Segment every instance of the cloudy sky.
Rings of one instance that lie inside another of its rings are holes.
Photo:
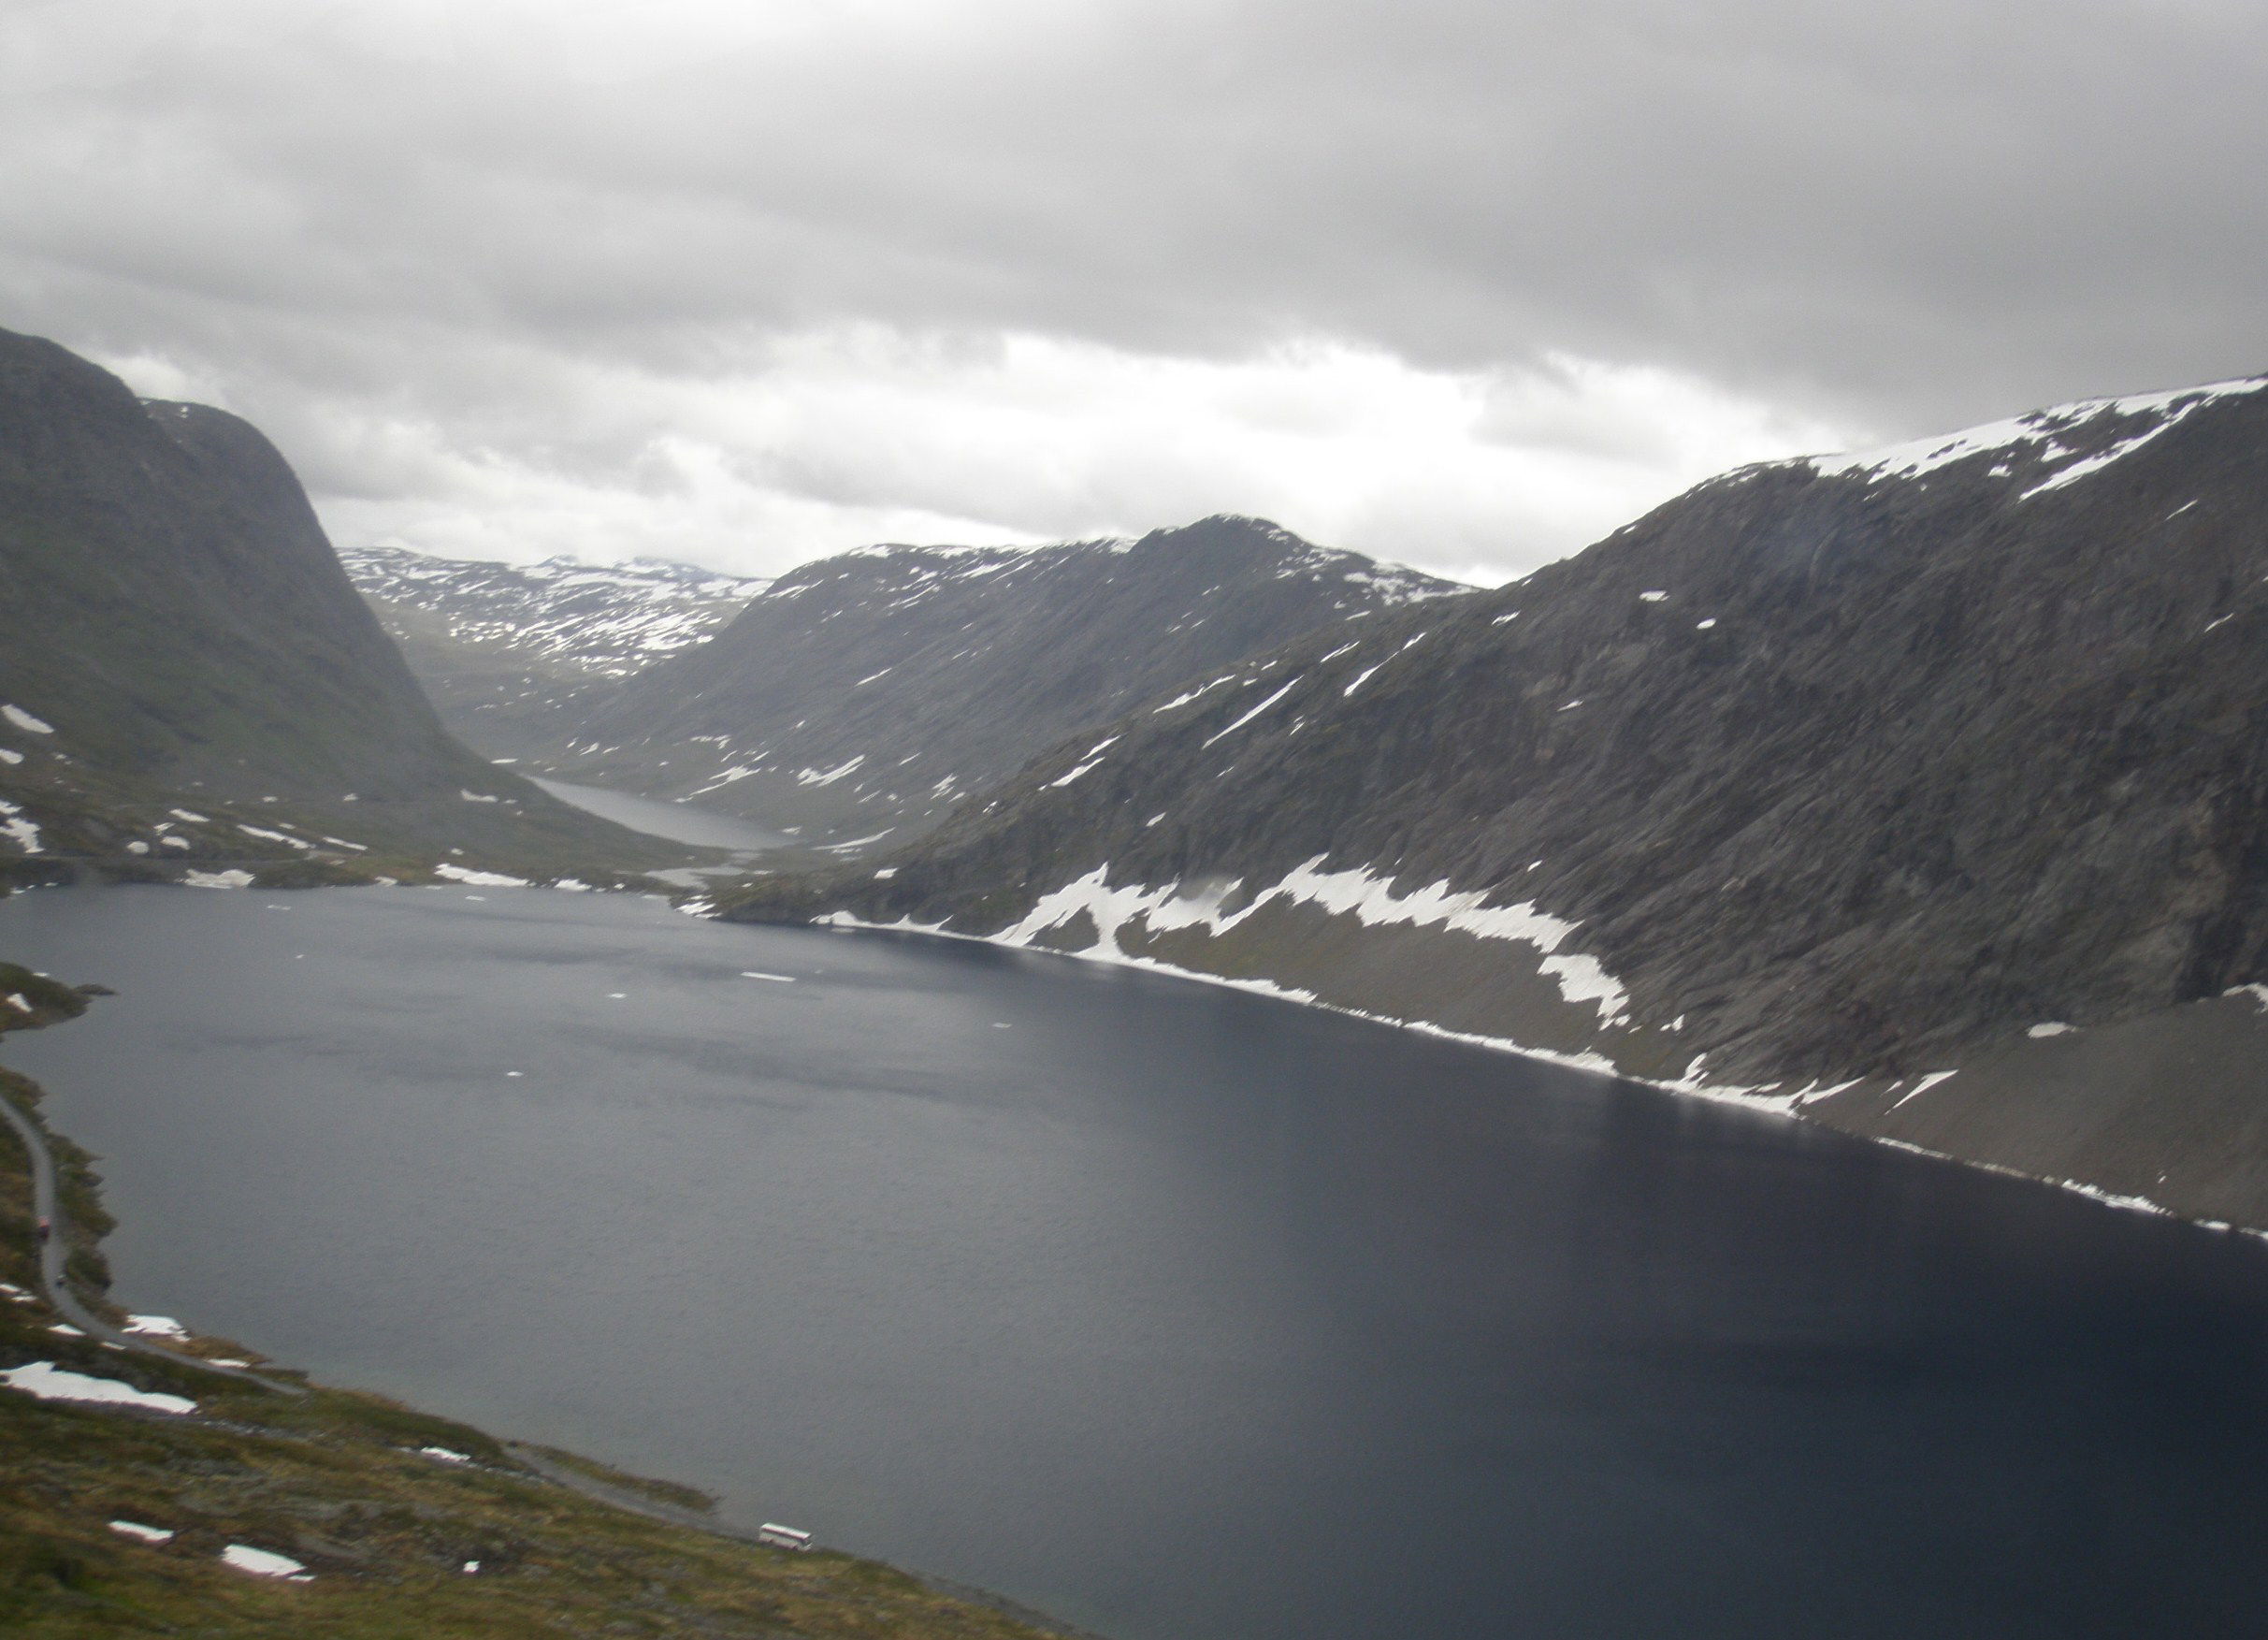
[[[2070,398],[2268,370],[2268,7],[2211,0],[1918,0],[1871,7],[1771,0],[0,0],[0,327],[51,336],[116,368],[143,393],[216,401],[254,418],[294,458],[338,538],[487,558],[667,556],[758,573],[872,540],[1017,541],[1136,531],[1221,510],[1264,514],[1317,539],[1494,581],[1566,553],[1703,475],[1749,459],[1915,435]]]

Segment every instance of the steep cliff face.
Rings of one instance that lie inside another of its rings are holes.
[[[156,828],[193,839],[187,851],[296,854],[309,850],[234,828],[224,840],[167,814],[185,798],[224,810],[293,815],[296,823],[370,844],[476,851],[618,850],[628,859],[650,848],[491,768],[447,735],[394,647],[348,583],[292,471],[266,439],[240,419],[202,406],[139,402],[116,378],[50,342],[0,331],[0,799],[16,853],[172,853]]]
[[[2256,1009],[2220,994],[2268,977],[2268,382],[2076,405],[1898,450],[1753,467],[1709,483],[1524,583],[1309,637],[1062,744],[928,842],[859,871],[760,886],[726,914],[792,921],[839,913],[1269,980],[1341,1004],[1599,1059],[1636,1074],[1755,1088],[1813,1115],[1895,1136],[1930,1122],[1932,1146],[2054,1172],[2078,1129],[2044,1092],[2093,1028],[2194,1004],[2242,1035]],[[2162,1198],[2232,1136],[2223,1116],[2176,1143],[2177,1097],[2136,1138],[2099,1140],[2095,1178]],[[2256,1146],[2246,1183],[2217,1183],[2205,1194],[2268,1214],[2268,1147]],[[1924,1084],[1928,1074],[1986,1061],[2015,1067],[1982,1104],[1983,1073]]]
[[[808,564],[776,580],[713,640],[648,668],[586,707],[571,745],[534,762],[543,771],[660,797],[691,797],[833,846],[907,835],[930,826],[1067,732],[1110,717],[1203,669],[1234,662],[1321,626],[1466,590],[1426,574],[1315,546],[1260,520],[1221,517],[1129,541],[1084,542],[1030,550],[875,547]]]

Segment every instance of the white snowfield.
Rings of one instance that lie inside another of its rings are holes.
[[[36,853],[41,849],[41,832],[36,823],[22,817],[20,806],[0,799],[0,835],[13,840],[26,855]]]
[[[52,727],[34,715],[12,704],[0,704],[0,717],[20,729],[32,733],[51,736],[54,732]]]
[[[2268,376],[2149,394],[2078,401],[1972,428],[1959,432],[1861,452],[1803,457],[1784,465],[1809,465],[1821,475],[1865,474],[1870,484],[1891,478],[1916,478],[1972,457],[2033,449],[2044,462],[2070,462],[2022,493],[2020,501],[2075,483],[2144,446],[2204,406],[2223,399],[2268,389]],[[2146,424],[2092,456],[2077,460],[2057,440],[2104,416],[2146,419]],[[2008,476],[2007,468],[1995,467],[1994,476]]]
[[[1240,880],[1189,891],[1181,884],[1109,886],[1106,864],[1043,897],[1020,922],[994,936],[1000,943],[1027,946],[1085,912],[1097,927],[1097,939],[1085,954],[1119,959],[1131,955],[1120,937],[1122,931],[1156,934],[1197,927],[1215,936],[1225,934],[1270,905],[1312,906],[1336,915],[1352,915],[1366,926],[1437,927],[1483,939],[1521,941],[1542,955],[1541,968],[1569,1003],[1594,1005],[1603,1028],[1628,1023],[1628,1000],[1624,987],[1594,956],[1562,949],[1579,925],[1538,910],[1532,902],[1487,907],[1485,891],[1453,893],[1446,880],[1401,895],[1394,893],[1393,880],[1365,867],[1326,872],[1320,854],[1259,893],[1235,912],[1221,909]]]
[[[772,584],[766,579],[730,576],[684,564],[642,559],[596,567],[559,558],[527,565],[441,559],[401,548],[346,549],[339,555],[359,588],[387,602],[425,609],[441,616],[452,636],[467,641],[508,646],[602,676],[627,676],[653,660],[705,638]]]
[[[529,886],[528,880],[499,873],[486,872],[445,863],[435,865],[435,876],[469,886],[483,886],[524,888]]]
[[[195,1411],[195,1402],[183,1397],[141,1390],[119,1381],[90,1376],[56,1367],[51,1361],[37,1361],[0,1372],[0,1383],[41,1400],[120,1405],[180,1415]]]
[[[299,1582],[312,1581],[312,1575],[308,1573],[302,1563],[284,1555],[238,1544],[231,1544],[223,1549],[220,1559],[230,1567],[251,1575]]]
[[[217,872],[208,872],[193,869],[186,871],[181,880],[184,886],[209,889],[248,889],[253,881],[253,873],[244,870],[232,868]]]

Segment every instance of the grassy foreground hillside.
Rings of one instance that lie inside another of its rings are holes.
[[[1004,1640],[1045,1633],[987,1606],[937,1592],[894,1569],[825,1550],[793,1554],[638,1516],[542,1479],[483,1432],[368,1395],[316,1386],[291,1396],[63,1332],[37,1283],[28,1154],[11,1128],[0,1127],[0,1373],[36,1362],[195,1404],[184,1413],[40,1400],[11,1386],[0,1394],[0,1632],[27,1637],[137,1634],[304,1637],[670,1635]],[[51,1136],[65,1215],[83,1242],[70,1262],[82,1296],[107,1278],[93,1240],[107,1228],[89,1156]],[[0,991],[24,996],[27,1009],[0,1002],[0,1029],[64,1020],[86,1006],[71,989],[0,964]],[[252,1575],[222,1560],[231,1545],[288,1557],[305,1568],[307,1582]],[[701,1504],[697,1494],[573,1465],[664,1502]],[[35,1110],[39,1090],[0,1069],[0,1096]],[[190,1339],[180,1347],[206,1357],[241,1358],[251,1353],[221,1340]],[[174,1534],[154,1544],[120,1532],[116,1520]]]

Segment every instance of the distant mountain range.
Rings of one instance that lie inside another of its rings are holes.
[[[2267,1060],[2268,908],[2268,380],[2072,405],[1893,450],[1753,466],[1703,485],[1581,554],[1509,587],[1339,625],[1218,669],[1070,736],[927,838],[851,868],[758,884],[726,904],[726,916],[932,928],[1272,983],[1346,1007],[1486,1036],[2200,1212],[2268,1224],[2268,1137],[2259,1067]]]
[[[45,869],[39,860],[95,859],[152,873],[264,859],[319,875],[325,864],[350,873],[376,857],[505,862],[524,870],[604,860],[624,865],[664,856],[654,843],[571,809],[464,748],[445,733],[399,655],[349,585],[296,478],[276,450],[246,422],[205,406],[139,401],[117,378],[50,342],[0,330],[0,878]]]
[[[1468,590],[1449,581],[1311,544],[1261,519],[1220,517],[1128,541],[1088,541],[1031,549],[876,546],[806,564],[744,596],[738,615],[703,642],[687,642],[738,585],[671,565],[602,572],[420,563],[402,554],[348,556],[348,566],[400,633],[412,609],[448,624],[450,649],[406,632],[409,658],[472,743],[536,771],[654,797],[692,799],[790,831],[819,847],[854,847],[925,829],[1061,736],[1183,681],[1321,627]],[[483,678],[467,658],[512,658]]]
[[[556,735],[556,715],[593,688],[628,675],[715,632],[770,584],[765,579],[730,576],[684,564],[644,559],[600,567],[556,558],[527,565],[441,559],[399,547],[343,548],[339,556],[351,580],[370,604],[452,730],[496,755],[513,755]]]

